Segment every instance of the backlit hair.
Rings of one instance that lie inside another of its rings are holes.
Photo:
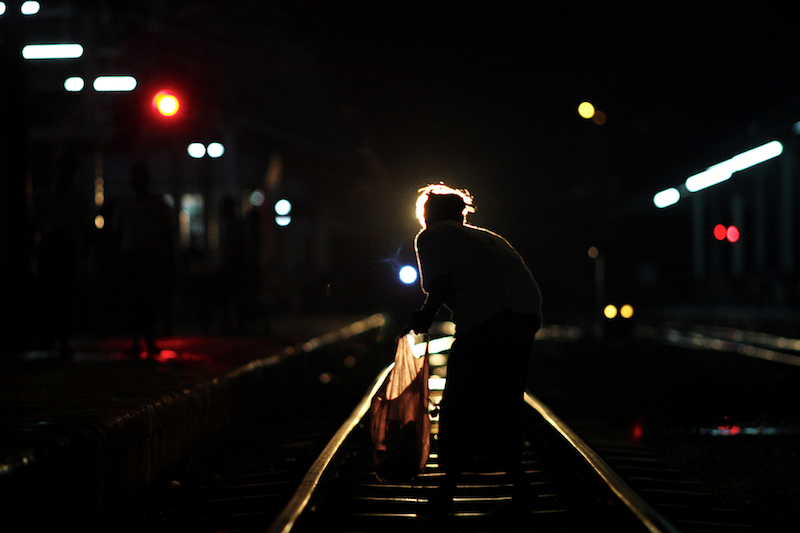
[[[431,184],[418,190],[420,194],[416,202],[416,216],[420,223],[423,229],[426,228],[425,213],[425,206],[430,195],[457,195],[464,201],[464,207],[461,213],[463,217],[468,213],[476,212],[473,206],[473,196],[465,189],[454,189],[442,183],[437,184]]]

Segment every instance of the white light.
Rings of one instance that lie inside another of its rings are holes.
[[[733,173],[744,170],[781,155],[783,151],[783,146],[779,141],[775,140],[739,154],[727,160],[712,166],[704,171],[687,178],[684,185],[688,191],[694,193],[730,179]],[[666,207],[675,203],[680,199],[680,193],[673,188],[658,192],[653,199],[655,206],[661,208]],[[800,121],[795,126],[795,131],[800,133]]]
[[[777,141],[770,142],[737,155],[728,160],[710,167],[705,171],[690,177],[686,181],[686,188],[691,192],[695,192],[725,181],[731,177],[732,173],[744,170],[778,156],[783,152],[783,147],[781,143]]]
[[[22,54],[23,58],[28,60],[49,59],[72,59],[81,57],[83,54],[83,47],[79,44],[31,44],[23,47]]]
[[[250,203],[256,207],[260,206],[264,203],[265,199],[265,194],[260,190],[256,190],[251,193],[250,198]]]
[[[101,92],[133,91],[137,85],[137,80],[132,76],[100,76],[95,79],[93,83],[93,87],[96,91]]]
[[[206,151],[205,146],[201,143],[194,142],[189,144],[187,148],[187,151],[190,156],[197,159],[201,158],[205,155]]]
[[[207,152],[210,158],[216,158],[221,157],[224,153],[224,147],[221,143],[217,142],[213,142],[208,145]]]
[[[6,11],[6,5],[4,2],[0,2],[0,15],[3,15]]]
[[[275,221],[277,225],[283,227],[288,226],[291,222],[291,216],[275,216]]]
[[[446,378],[435,377],[431,376],[428,381],[428,386],[429,390],[444,390],[446,382]]]
[[[401,268],[399,273],[399,277],[402,282],[406,284],[410,284],[414,283],[417,279],[417,270],[412,266],[407,265]]]
[[[64,85],[65,90],[72,92],[78,92],[82,91],[85,85],[84,80],[80,77],[70,77],[65,80]]]
[[[747,151],[735,156],[730,160],[732,164],[734,171],[740,171],[750,167],[761,163],[778,156],[782,153],[783,147],[781,143],[777,141],[773,141],[764,145]]]
[[[653,201],[656,207],[660,208],[664,208],[677,203],[680,199],[680,193],[677,189],[673,188],[669,188],[658,193],[654,196]]]
[[[23,15],[34,15],[39,12],[40,8],[39,2],[29,0],[22,3],[20,10]]]
[[[713,166],[702,172],[688,178],[685,183],[686,187],[689,192],[696,192],[727,180],[731,177],[733,171],[729,160]]]
[[[280,216],[285,216],[289,214],[292,209],[292,205],[287,199],[282,199],[277,201],[274,207],[275,213]]]
[[[437,354],[448,351],[454,342],[455,338],[452,336],[447,336],[431,339],[428,345],[428,351],[430,355]],[[426,342],[423,341],[412,345],[412,353],[418,358],[423,355],[424,355],[426,347]]]

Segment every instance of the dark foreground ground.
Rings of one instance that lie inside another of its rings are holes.
[[[729,507],[745,510],[764,531],[796,531],[800,518],[800,444],[796,408],[800,403],[800,394],[794,384],[800,377],[799,369],[734,355],[672,348],[647,342],[597,344],[590,342],[568,344],[548,341],[537,343],[530,382],[531,391],[567,422],[599,421],[644,444],[684,472],[685,476],[716,492]],[[142,497],[124,521],[131,525],[148,526],[175,523],[169,513],[182,513],[180,497],[204,484],[196,479],[223,475],[234,469],[287,471],[284,487],[260,510],[276,514],[291,494],[296,483],[363,392],[375,366],[357,378],[320,385],[308,380],[300,397],[303,415],[298,419],[258,410],[249,413],[250,424],[242,426],[237,434],[214,440],[183,464],[167,472],[142,493]],[[254,455],[252,447],[263,447],[257,461],[241,462]],[[278,426],[287,428],[289,439],[284,439],[273,430]],[[209,516],[208,506],[197,510],[197,516]],[[177,521],[185,525],[188,516]],[[323,399],[339,398],[335,403]]]
[[[763,528],[770,531],[796,531],[800,518],[800,385],[800,368],[751,358],[736,354],[681,349],[640,341],[610,343],[601,347],[588,343],[570,344],[541,342],[537,345],[531,381],[533,392],[567,421],[585,419],[600,420],[629,432],[630,438],[639,440],[671,461],[691,478],[714,490],[732,507],[749,511]]]

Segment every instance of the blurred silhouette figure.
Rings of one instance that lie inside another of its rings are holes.
[[[450,309],[456,326],[456,339],[451,349],[447,365],[447,379],[440,409],[439,440],[439,457],[445,476],[436,497],[432,498],[433,512],[444,511],[451,505],[457,482],[466,467],[497,467],[509,473],[515,488],[514,501],[519,504],[523,488],[521,463],[522,441],[518,420],[523,411],[523,397],[535,335],[541,324],[541,295],[537,283],[521,257],[505,239],[496,233],[466,223],[466,214],[475,211],[468,191],[452,189],[444,185],[431,185],[420,190],[417,206],[417,214],[423,229],[415,237],[415,246],[423,290],[427,295],[423,308],[413,313],[407,331],[427,332],[442,304]]]
[[[140,342],[144,338],[148,355],[153,356],[159,353],[155,342],[158,323],[167,307],[174,268],[174,228],[173,211],[161,197],[149,192],[150,174],[144,165],[136,164],[131,167],[129,182],[134,194],[123,201],[118,213],[117,226],[119,231],[128,320],[133,342],[130,352],[135,359],[140,357]]]
[[[239,215],[235,198],[227,197],[222,200],[220,211],[220,260],[215,287],[219,292],[217,304],[220,315],[222,333],[228,334],[241,333],[243,329],[245,320],[244,305],[246,291],[254,288],[247,285],[248,259],[246,255],[245,241],[246,237],[243,221]]]
[[[87,239],[91,215],[88,204],[81,201],[81,196],[74,186],[78,165],[77,159],[70,153],[58,160],[58,172],[51,192],[35,202],[36,238],[37,242],[36,265],[38,312],[41,320],[39,337],[45,348],[50,348],[56,345],[60,355],[66,358],[70,352],[70,338],[72,333],[77,289],[77,279],[82,258],[81,253]]]

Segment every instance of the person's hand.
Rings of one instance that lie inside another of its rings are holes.
[[[411,319],[409,324],[404,331],[404,335],[413,331],[418,334],[428,333],[433,321],[433,317],[428,313],[422,310],[418,310],[411,313]]]

